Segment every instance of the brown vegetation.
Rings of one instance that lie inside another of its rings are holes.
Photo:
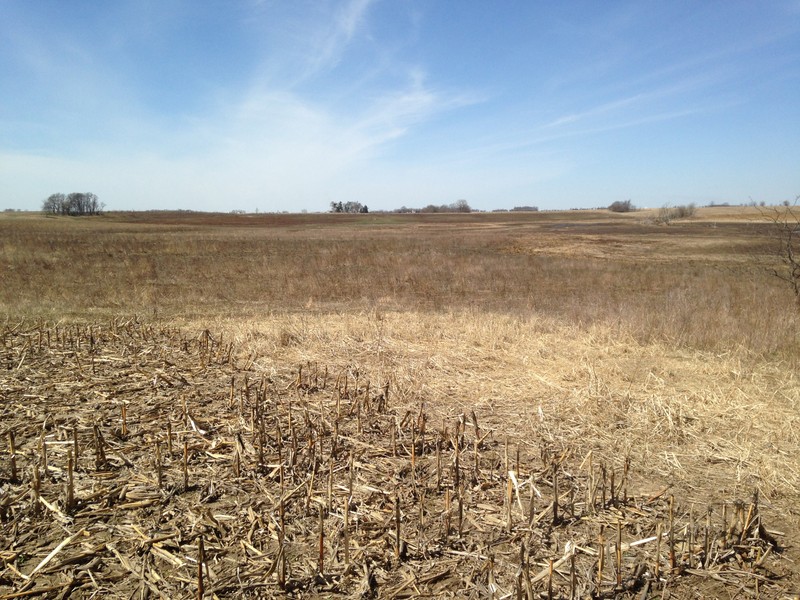
[[[662,226],[648,224],[648,215],[599,212],[436,215],[291,215],[113,214],[88,221],[18,215],[0,217],[3,327],[0,432],[9,445],[0,466],[0,597],[79,595],[190,597],[340,596],[345,597],[632,597],[748,595],[778,599],[798,592],[798,444],[797,319],[791,290],[768,272],[776,259],[769,225],[738,209],[716,209],[706,221],[702,208],[691,221]]]

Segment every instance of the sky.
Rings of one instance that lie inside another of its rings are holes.
[[[50,193],[94,192],[109,210],[189,209],[207,211],[327,211],[331,202],[359,202],[374,210],[447,204],[463,199],[480,211],[535,205],[541,209],[589,208],[629,199],[637,206],[793,201],[800,193],[800,0],[598,0],[554,2],[531,0],[131,0],[0,0],[0,208],[37,210]]]

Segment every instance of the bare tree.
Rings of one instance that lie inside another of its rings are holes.
[[[774,224],[779,244],[778,253],[782,264],[781,268],[773,268],[772,272],[775,276],[789,284],[795,295],[796,301],[800,306],[800,212],[797,207],[800,200],[800,196],[796,196],[794,203],[784,202],[783,206],[774,208],[771,213],[762,213]]]
[[[454,212],[459,212],[468,213],[472,210],[467,200],[463,199],[460,199],[448,206]]]
[[[55,194],[51,194],[48,198],[44,200],[41,211],[52,214],[61,214],[62,208],[66,201],[66,196],[62,193],[57,193]]]

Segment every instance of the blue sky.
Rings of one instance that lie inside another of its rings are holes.
[[[358,201],[376,210],[450,203],[462,198],[483,211],[532,204],[544,209],[602,206],[630,198],[636,205],[793,200],[800,192],[800,0],[651,1],[353,0],[114,0],[0,0],[0,208],[38,209],[50,192],[92,191],[112,210],[167,208],[227,211],[326,211],[331,201]]]

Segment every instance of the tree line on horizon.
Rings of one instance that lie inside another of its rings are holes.
[[[473,211],[466,199],[460,199],[453,203],[438,205],[430,204],[420,209],[410,208],[403,206],[394,210],[391,212],[400,213],[469,213]]]
[[[85,193],[74,192],[69,194],[59,193],[52,194],[42,202],[42,211],[46,213],[57,215],[82,216],[87,215],[96,215],[101,213],[105,205],[100,202],[97,195],[89,192]]]
[[[330,212],[335,213],[369,213],[369,210],[367,206],[355,201],[350,201],[343,203],[341,201],[337,202],[332,201],[330,204]]]
[[[405,206],[389,211],[377,211],[381,212],[406,213],[471,213],[472,209],[466,200],[461,199],[452,203],[439,205],[430,204],[422,208],[409,208]],[[340,202],[331,201],[330,204],[330,213],[369,213],[369,208],[356,201]],[[535,208],[532,210],[539,210]]]

